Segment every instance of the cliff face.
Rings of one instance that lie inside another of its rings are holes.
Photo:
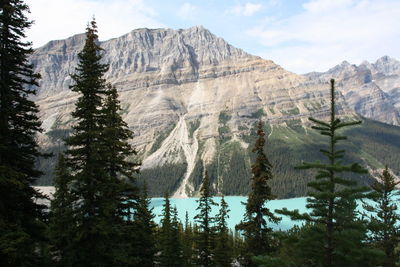
[[[325,73],[311,73],[306,75],[309,79],[314,80],[326,81],[331,78],[335,78],[338,82],[338,88],[343,94],[348,104],[354,111],[363,116],[369,118],[390,124],[396,125],[400,125],[400,62],[387,56],[383,56],[374,63],[370,63],[365,61],[358,66],[349,63],[345,61],[341,64],[336,66]]]
[[[386,104],[389,97],[400,95],[398,91],[390,89],[397,83],[398,65],[389,66],[384,61],[375,63],[370,82],[366,83],[367,75],[362,76],[360,67],[347,64],[333,69],[327,73],[302,76],[286,71],[274,62],[256,57],[230,45],[202,27],[193,27],[185,30],[159,29],[139,29],[117,38],[100,43],[104,53],[104,61],[110,65],[105,78],[118,88],[123,109],[122,117],[134,132],[133,145],[139,150],[144,170],[172,164],[184,163],[185,169],[172,188],[176,196],[184,197],[195,193],[197,189],[193,176],[199,162],[206,164],[214,163],[225,143],[236,143],[244,149],[250,144],[243,136],[249,135],[256,121],[262,118],[271,128],[284,126],[294,121],[303,127],[310,115],[324,118],[329,110],[329,88],[325,80],[332,76],[340,80],[339,113],[355,116],[350,107],[365,116],[395,124],[400,122],[394,114],[396,104]],[[45,133],[38,138],[44,150],[59,151],[62,147],[62,137],[68,134],[68,130],[73,122],[70,117],[77,96],[68,89],[72,81],[70,76],[77,64],[77,53],[83,48],[85,35],[79,34],[64,40],[52,41],[35,51],[31,58],[37,72],[41,73],[42,77],[39,90],[35,100],[39,104]],[[217,192],[224,178],[219,172],[215,182]],[[51,169],[53,163],[39,162],[42,167]],[[394,78],[377,79],[383,74]],[[363,76],[364,82],[359,81]]]

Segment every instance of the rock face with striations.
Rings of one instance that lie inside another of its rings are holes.
[[[335,78],[338,82],[338,88],[343,94],[347,102],[352,109],[363,116],[369,118],[390,124],[396,125],[400,125],[400,62],[385,55],[372,64],[366,61],[357,66],[349,63],[345,61],[341,64],[331,69],[324,73],[312,73],[305,75],[314,80],[326,81],[331,78]]]
[[[220,152],[226,146],[234,144],[244,149],[250,144],[243,136],[249,135],[256,121],[262,118],[270,127],[272,133],[276,128],[294,121],[303,127],[309,116],[325,117],[329,110],[329,84],[320,81],[331,75],[339,79],[344,96],[349,99],[349,105],[364,115],[397,124],[399,119],[394,115],[386,115],[400,107],[393,105],[382,106],[382,110],[391,110],[382,118],[377,115],[381,111],[371,110],[368,100],[385,102],[389,96],[397,94],[387,89],[397,83],[396,79],[379,80],[381,73],[397,75],[399,68],[379,61],[364,73],[362,67],[356,67],[345,63],[326,74],[311,74],[306,77],[289,72],[273,62],[256,57],[230,45],[201,26],[182,30],[162,29],[137,29],[125,35],[101,43],[104,53],[104,62],[110,66],[105,78],[118,88],[123,111],[122,116],[134,133],[133,145],[139,150],[144,170],[172,164],[183,164],[184,169],[169,190],[173,191],[176,198],[194,195],[198,188],[194,174],[201,166],[220,161]],[[70,117],[77,96],[68,89],[72,82],[70,74],[74,72],[77,62],[77,54],[83,47],[85,36],[81,34],[63,40],[52,41],[35,51],[31,58],[35,68],[42,76],[38,93],[35,99],[39,105],[45,133],[38,138],[43,149],[57,151],[62,148],[62,140],[73,122]],[[212,184],[216,191],[220,192],[225,179],[218,166],[217,177]],[[339,99],[339,111],[354,116],[342,95]],[[53,163],[39,162],[41,166],[50,170]],[[362,91],[354,90],[361,83]],[[369,76],[371,81],[366,83]]]

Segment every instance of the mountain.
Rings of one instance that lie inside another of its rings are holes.
[[[121,101],[123,118],[134,132],[133,144],[140,152],[137,159],[142,161],[142,170],[138,179],[139,183],[146,180],[152,196],[160,196],[167,190],[177,197],[195,196],[198,191],[204,169],[209,170],[215,192],[230,195],[247,194],[254,136],[254,124],[261,119],[266,122],[265,129],[269,137],[267,150],[274,164],[275,178],[272,185],[280,198],[304,195],[307,190],[306,184],[312,177],[312,173],[293,171],[293,167],[302,160],[313,160],[318,150],[317,144],[323,141],[310,130],[307,118],[312,115],[324,119],[329,113],[329,88],[324,75],[315,73],[303,76],[289,72],[273,62],[249,54],[230,45],[201,26],[177,30],[167,29],[138,29],[120,37],[100,43],[104,51],[104,61],[110,65],[105,78],[118,88]],[[85,35],[79,34],[64,40],[52,41],[35,51],[31,58],[37,72],[41,73],[42,79],[35,100],[40,107],[40,114],[45,132],[38,137],[42,149],[56,154],[63,149],[62,139],[69,134],[73,121],[71,116],[77,96],[69,90],[71,76],[77,64],[77,53],[83,48]],[[368,146],[352,143],[348,159],[362,159],[367,166],[374,170],[388,164],[396,173],[400,173],[400,168],[394,158],[400,151],[400,145],[392,140],[400,136],[399,127],[382,125],[377,122],[368,120],[369,128],[359,127],[352,135],[360,140],[367,133],[373,135]],[[359,117],[353,110],[353,102],[346,100],[346,91],[341,86],[342,94],[338,95],[338,112],[345,117]],[[55,160],[39,160],[38,165],[47,173],[38,184],[50,184]],[[383,62],[377,69],[396,72],[396,66],[389,67]],[[377,152],[375,146],[384,147],[383,156]],[[368,183],[371,177],[357,178],[363,183]],[[379,132],[384,129],[385,137]],[[371,130],[377,131],[377,135],[372,134]]]
[[[353,65],[345,61],[324,73],[311,73],[306,75],[309,79],[314,81],[318,80],[323,82],[333,78],[337,79],[338,89],[341,91],[350,107],[359,114],[368,118],[395,125],[400,125],[400,61],[387,56],[383,56],[374,63],[370,63],[365,61],[359,65]]]

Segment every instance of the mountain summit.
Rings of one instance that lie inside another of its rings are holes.
[[[365,117],[377,120],[383,122],[395,125],[400,125],[400,61],[387,56],[383,56],[374,63],[365,61],[358,65],[352,65],[345,61],[324,73],[312,73],[306,75],[312,80],[316,80],[327,81],[334,77],[338,82],[338,88],[343,94],[347,102],[352,109],[359,114]]]
[[[271,140],[277,139],[276,155],[288,150],[288,146],[294,142],[302,145],[309,142],[307,119],[310,115],[322,118],[329,113],[329,85],[323,81],[325,75],[302,76],[287,71],[271,61],[254,56],[234,47],[201,26],[177,30],[167,29],[138,29],[122,36],[101,43],[104,53],[104,61],[110,65],[105,78],[118,88],[123,109],[123,118],[134,132],[133,144],[140,152],[142,163],[142,178],[148,179],[152,195],[161,195],[167,190],[176,197],[192,196],[197,193],[204,168],[209,169],[214,192],[226,194],[244,194],[248,188],[248,180],[253,131],[255,123],[261,119],[266,122],[267,132]],[[57,151],[62,149],[62,138],[67,135],[72,122],[70,117],[77,96],[70,91],[71,76],[77,64],[77,54],[83,47],[85,35],[79,34],[64,40],[52,41],[35,51],[31,58],[37,72],[41,73],[42,79],[36,101],[39,105],[45,133],[39,139],[44,150]],[[304,181],[295,184],[287,171],[274,186],[280,189],[279,196],[291,196],[304,194],[306,189]],[[343,95],[338,96],[338,112],[347,116],[358,116],[351,109]],[[39,162],[45,170],[52,170],[52,161]],[[43,184],[49,184],[52,178],[48,175],[42,180]]]

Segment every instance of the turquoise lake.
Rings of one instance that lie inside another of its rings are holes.
[[[229,213],[228,226],[232,229],[242,220],[245,210],[245,206],[241,203],[246,201],[247,197],[237,196],[226,196],[225,200],[229,206],[230,211]],[[193,217],[197,214],[196,209],[198,207],[197,198],[175,199],[171,197],[170,202],[172,207],[176,206],[177,207],[179,219],[184,223],[186,210],[188,212],[189,220],[193,223]],[[307,210],[305,206],[306,204],[306,197],[301,198],[296,198],[270,201],[266,206],[271,210],[280,209],[285,207],[289,210],[297,209],[301,212],[305,212]],[[282,219],[279,224],[271,224],[271,227],[277,230],[287,230],[291,228],[296,224],[301,226],[302,222],[297,222],[291,221],[289,217],[284,216],[280,216]],[[156,215],[155,220],[156,224],[160,222],[162,210],[162,206],[164,202],[164,198],[151,198],[151,207],[153,207],[153,213]],[[212,215],[214,215],[218,212],[219,208],[217,205],[212,211]],[[213,197],[214,201],[219,204],[221,197]]]

